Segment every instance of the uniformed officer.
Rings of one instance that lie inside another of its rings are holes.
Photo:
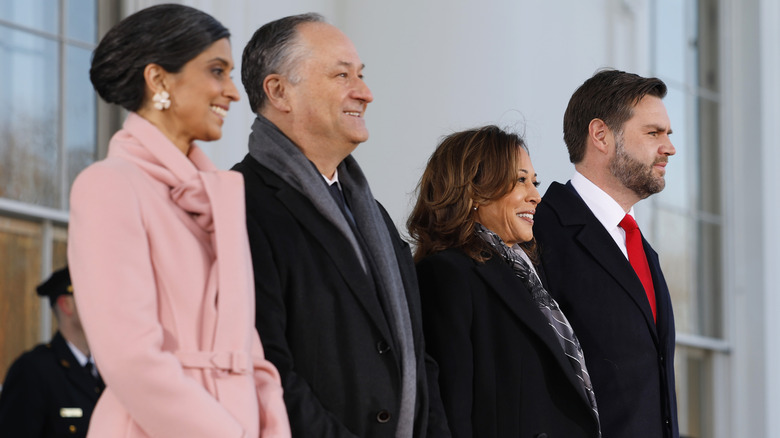
[[[104,386],[92,359],[76,308],[68,268],[64,267],[37,288],[38,295],[48,297],[58,324],[58,331],[49,343],[39,345],[19,357],[10,367],[0,394],[0,436],[32,438],[69,437],[85,437],[91,414]]]

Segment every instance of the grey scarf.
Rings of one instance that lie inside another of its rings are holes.
[[[253,125],[249,140],[249,154],[309,199],[320,213],[339,230],[350,243],[361,261],[364,271],[370,270],[379,291],[388,305],[389,322],[401,354],[402,374],[401,402],[396,437],[407,438],[413,435],[416,394],[416,362],[410,316],[403,283],[390,235],[385,222],[362,171],[352,156],[346,157],[338,167],[339,182],[350,193],[349,206],[354,216],[357,227],[365,243],[365,254],[349,224],[324,183],[323,178],[298,147],[267,119],[258,115]]]

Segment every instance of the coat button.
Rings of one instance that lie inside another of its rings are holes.
[[[77,429],[75,425],[70,425],[69,427],[69,431],[71,434],[75,434],[77,431]]]
[[[379,354],[383,354],[390,350],[391,348],[389,344],[384,340],[381,340],[377,342],[376,347]]]
[[[536,435],[535,434],[535,438],[548,438],[548,434],[544,433],[540,433]]]
[[[377,422],[383,424],[389,422],[391,418],[391,415],[389,411],[385,410],[381,410],[377,413],[376,418]]]

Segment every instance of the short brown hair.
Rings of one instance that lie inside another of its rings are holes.
[[[474,205],[498,199],[511,191],[517,182],[518,148],[528,149],[520,134],[507,132],[496,126],[491,125],[480,128],[453,133],[442,140],[430,158],[417,188],[418,197],[414,208],[407,222],[408,235],[416,242],[415,261],[419,261],[426,256],[450,248],[459,248],[472,258],[481,261],[488,258],[486,245],[475,233]]]
[[[600,71],[581,85],[571,97],[564,115],[563,123],[564,141],[569,152],[570,161],[575,164],[579,163],[584,157],[589,124],[594,119],[601,119],[613,131],[618,134],[622,133],[623,124],[633,115],[633,107],[648,94],[662,99],[667,94],[667,88],[664,82],[657,78],[646,78],[630,73],[611,69]]]

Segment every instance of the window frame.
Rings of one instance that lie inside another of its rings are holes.
[[[692,375],[686,370],[682,373],[677,370],[678,416],[682,426],[686,420],[688,395],[686,388],[699,387],[698,418],[701,436],[731,437],[730,402],[730,385],[722,383],[730,380],[729,368],[733,352],[733,343],[731,339],[731,321],[726,311],[733,292],[733,274],[727,269],[729,256],[728,187],[718,186],[719,211],[715,214],[706,211],[699,205],[702,197],[701,186],[686,186],[686,196],[692,195],[696,201],[692,207],[682,209],[668,204],[657,197],[652,199],[654,232],[657,240],[663,239],[663,230],[658,229],[658,215],[668,212],[678,213],[694,224],[693,233],[699,233],[705,224],[717,226],[720,245],[716,269],[720,270],[721,290],[714,303],[704,303],[716,306],[713,318],[718,318],[719,334],[711,336],[677,331],[676,336],[677,356],[696,357],[702,364],[701,375]],[[726,69],[724,63],[728,62],[724,48],[728,47],[727,41],[724,14],[728,12],[722,0],[712,0],[717,14],[714,22],[716,37],[711,43],[716,45],[714,52],[717,57],[714,66],[718,71],[719,81],[717,92],[698,86],[699,80],[696,74],[689,74],[687,62],[684,84],[659,75],[654,55],[651,58],[651,69],[670,87],[682,91],[687,101],[691,99],[698,103],[703,100],[717,104],[716,126],[713,134],[716,138],[717,175],[723,176],[729,153],[723,139],[728,139],[724,121],[727,91]],[[702,115],[701,111],[685,108],[686,119],[677,123],[695,122],[690,128],[698,153],[702,151],[699,132]],[[700,261],[694,249],[688,268],[693,270],[691,276],[693,283],[699,283]],[[659,51],[657,29],[654,22],[650,39],[653,53]],[[653,0],[651,6],[651,20],[657,20],[659,11],[658,0]],[[693,164],[697,170],[702,168],[702,156],[697,153]],[[697,24],[702,18],[698,5],[701,0],[684,0],[696,3]],[[696,59],[695,69],[700,68],[700,59]],[[690,26],[690,20],[684,20],[684,26]],[[697,118],[687,121],[692,113]],[[670,291],[674,295],[674,286],[670,284]],[[699,386],[691,380],[699,378]],[[682,363],[680,368],[685,368],[690,364]],[[680,171],[690,172],[689,168]]]

